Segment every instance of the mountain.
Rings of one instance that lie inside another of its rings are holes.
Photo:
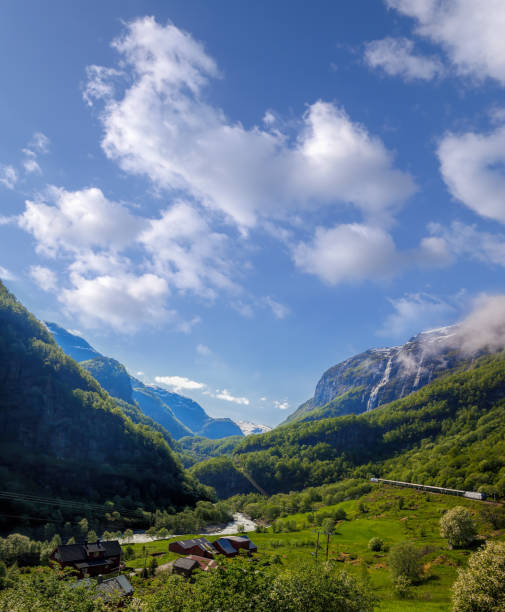
[[[175,439],[190,435],[197,435],[215,439],[231,436],[243,435],[240,427],[228,418],[211,418],[200,405],[191,399],[156,386],[146,385],[129,374],[124,366],[116,360],[102,355],[85,340],[54,323],[46,322],[47,327],[61,348],[91,374],[109,394],[139,408],[142,413],[160,425]]]
[[[247,436],[234,449],[232,458],[212,459],[196,464],[191,470],[204,484],[219,483],[219,494],[225,497],[244,491],[244,483],[240,474],[270,494],[297,490],[350,478],[369,479],[372,475],[404,481],[424,483],[456,489],[484,492],[488,495],[505,496],[505,352],[492,355],[485,355],[475,359],[470,367],[465,364],[461,369],[443,376],[401,399],[358,415],[354,414],[305,422],[295,421],[264,434]]]
[[[181,507],[192,504],[208,495],[203,487],[185,471],[161,434],[142,424],[135,424],[88,373],[60,349],[46,327],[34,318],[0,282],[0,446],[1,452],[0,487],[4,490],[80,499],[86,502],[102,503],[115,497],[129,500],[129,504],[163,507]],[[82,343],[77,345],[80,356],[88,356],[94,350]]]
[[[332,367],[325,372],[317,384],[313,397],[305,402],[286,419],[285,423],[301,420],[313,420],[347,414],[360,414],[392,401],[404,397],[457,367],[471,364],[472,360],[478,353],[461,352],[457,341],[459,330],[457,325],[421,332],[403,345],[389,348],[374,348],[352,357]]]
[[[237,424],[240,428],[243,434],[246,436],[254,434],[258,434],[265,433],[272,430],[272,428],[268,426],[254,423],[246,421],[238,421]]]

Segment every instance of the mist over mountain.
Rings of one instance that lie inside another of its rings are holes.
[[[456,368],[469,367],[475,358],[486,353],[493,353],[505,347],[505,298],[501,296],[485,296],[478,300],[472,312],[461,322],[453,325],[420,332],[402,345],[386,348],[373,348],[350,358],[328,369],[317,383],[313,397],[306,401],[286,419],[285,423],[300,420],[312,420],[348,414],[359,414],[408,395]]]

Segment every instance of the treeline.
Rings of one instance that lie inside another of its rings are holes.
[[[269,495],[337,481],[346,478],[368,478],[375,474],[397,479],[415,480],[441,486],[483,491],[501,497],[505,497],[505,357],[501,354],[479,358],[471,369],[441,378],[407,397],[362,415],[352,415],[304,423],[293,423],[264,434],[249,436],[238,445],[232,458],[218,464],[214,459],[194,467],[194,472],[202,482],[213,485],[216,481],[235,483],[238,477],[236,461]],[[217,491],[221,495],[245,492],[222,485]]]
[[[186,436],[178,440],[174,443],[174,447],[178,452],[181,459],[185,467],[190,467],[197,463],[214,457],[231,456],[234,450],[243,439],[243,436],[230,436],[225,438],[215,439],[211,439],[200,436]]]
[[[34,493],[101,504],[115,495],[124,496],[125,490],[134,505],[146,509],[165,507],[174,511],[203,499],[212,499],[212,492],[187,473],[160,433],[145,425],[133,423],[88,373],[61,351],[48,331],[0,284],[0,445],[1,449],[0,490]],[[0,529],[9,530],[23,512],[19,505],[1,504]]]

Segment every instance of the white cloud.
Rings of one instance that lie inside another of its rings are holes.
[[[50,147],[50,140],[44,133],[40,132],[35,132],[33,135],[31,140],[28,146],[35,150],[38,153],[44,154],[48,152]]]
[[[274,315],[278,319],[283,319],[290,313],[290,309],[286,306],[278,302],[269,296],[262,299],[264,304],[271,309]]]
[[[505,208],[504,204],[505,182],[505,174],[503,168],[505,161],[505,126],[502,126],[487,134],[482,134],[471,132],[460,134],[447,134],[441,141],[438,148],[438,155],[440,162],[440,167],[443,178],[453,196],[479,215],[505,223]]]
[[[282,410],[287,410],[290,406],[288,402],[289,401],[276,401],[278,400],[274,401],[274,406],[279,409]]]
[[[240,405],[248,405],[251,403],[247,397],[239,397],[231,395],[227,388],[222,390],[217,390],[215,394],[210,394],[215,398],[223,400],[229,402],[236,403]]]
[[[156,23],[152,17],[130,22],[124,35],[113,44],[119,53],[124,69],[130,68],[130,76],[123,97],[115,97],[105,85],[102,73],[99,82],[90,74],[90,90],[99,89],[95,96],[104,98],[105,108],[101,116],[105,131],[102,144],[106,154],[128,172],[147,175],[158,187],[172,191],[182,189],[208,207],[219,210],[243,227],[253,227],[259,216],[281,216],[294,207],[304,208],[351,202],[367,215],[385,215],[415,190],[412,177],[394,168],[392,155],[378,138],[369,135],[364,127],[351,121],[344,111],[327,102],[319,101],[309,106],[293,136],[255,127],[248,129],[227,119],[222,111],[206,103],[203,96],[205,83],[219,74],[214,61],[192,37],[170,24],[164,27]]]
[[[34,236],[37,242],[37,251],[49,256],[54,256],[61,252],[77,252],[94,247],[118,249],[126,246],[134,240],[143,223],[142,219],[134,216],[123,205],[108,200],[99,188],[92,188],[71,192],[60,188],[52,187],[47,190],[46,197],[38,201],[26,201],[26,209],[19,219],[20,226]]]
[[[467,257],[487,263],[503,266],[505,266],[505,235],[481,231],[476,229],[475,225],[468,225],[455,221],[447,228],[435,223],[430,224],[429,231],[445,243],[447,250],[457,256]]]
[[[366,278],[383,278],[391,275],[398,269],[399,261],[393,240],[389,234],[380,228],[355,223],[344,225],[338,225],[332,228],[317,227],[312,242],[298,244],[293,251],[293,257],[296,264],[301,270],[316,275],[328,284],[336,284],[342,282],[357,282]]]
[[[162,384],[173,388],[175,392],[179,392],[183,390],[196,390],[203,389],[207,386],[203,383],[191,380],[185,377],[177,376],[156,376],[155,380],[158,384]]]
[[[4,185],[7,189],[13,189],[18,179],[17,173],[14,167],[10,165],[4,165],[0,164],[0,183]]]
[[[212,353],[211,349],[207,346],[203,344],[198,344],[196,347],[196,352],[200,355],[206,357],[210,356]]]
[[[505,84],[505,39],[503,35],[505,28],[505,3],[501,0],[487,0],[483,2],[468,0],[386,0],[387,5],[405,15],[413,18],[417,21],[416,33],[442,46],[454,68],[459,74],[480,80],[487,77],[497,80],[501,85]]]
[[[453,343],[457,344],[459,348],[465,352],[470,353],[483,349],[487,349],[493,351],[505,348],[505,295],[483,295],[476,298],[472,312],[459,324],[456,336],[452,339]]]
[[[1,279],[5,281],[11,281],[16,280],[16,276],[12,273],[6,268],[2,266],[0,266],[0,279]]]
[[[455,306],[449,302],[436,296],[426,293],[413,293],[406,294],[400,298],[389,300],[393,307],[394,312],[388,316],[378,334],[384,336],[403,337],[407,334],[416,333],[423,329],[432,328],[446,323],[452,319],[457,314],[457,310]]]
[[[42,171],[39,164],[38,163],[35,159],[28,157],[30,158],[26,158],[23,162],[23,166],[25,170],[27,173],[31,173],[42,174]]]
[[[441,61],[436,57],[429,57],[421,55],[417,55],[413,52],[414,44],[411,40],[404,38],[394,38],[388,37],[384,39],[372,41],[366,44],[365,49],[365,61],[372,68],[381,68],[386,73],[391,76],[398,76],[402,77],[406,80],[431,80],[443,73],[443,67]]]
[[[225,234],[213,232],[202,215],[187,203],[179,201],[162,212],[159,219],[150,220],[138,239],[152,256],[156,271],[161,274],[174,286],[182,291],[190,290],[208,297],[215,297],[217,289],[233,290],[234,286],[229,277],[230,265],[226,253],[228,239]]]
[[[54,291],[57,287],[57,277],[54,271],[46,267],[38,265],[34,265],[30,267],[29,273],[31,277],[40,288],[45,291]]]
[[[78,315],[83,324],[89,327],[106,325],[123,332],[131,332],[139,327],[147,325],[155,325],[175,317],[175,312],[167,310],[165,303],[169,290],[166,280],[153,274],[136,275],[129,273],[118,273],[114,275],[100,275],[91,279],[74,272],[70,275],[72,287],[61,291],[60,300],[69,312]]]

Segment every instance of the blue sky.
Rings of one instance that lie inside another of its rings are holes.
[[[505,5],[499,0],[471,4],[462,0],[402,0],[339,2],[196,1],[122,2],[5,2],[0,10],[0,64],[4,85],[0,93],[0,277],[35,315],[78,331],[100,351],[118,359],[150,383],[156,380],[201,402],[210,414],[275,425],[311,395],[319,377],[327,367],[371,346],[399,344],[421,329],[457,322],[489,297],[502,294],[505,262],[505,97]]]

